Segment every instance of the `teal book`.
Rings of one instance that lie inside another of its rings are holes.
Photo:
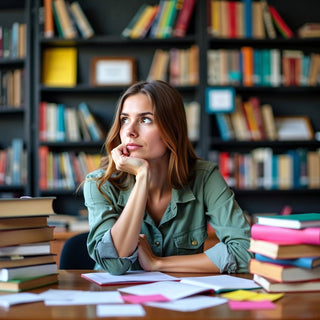
[[[255,259],[259,261],[277,264],[281,265],[285,265],[298,267],[310,269],[320,266],[320,257],[304,257],[293,259],[273,259],[263,255],[259,254],[255,254]]]
[[[283,215],[269,216],[261,216],[257,217],[258,224],[288,228],[299,229],[310,227],[320,227],[320,213],[302,213],[300,214]]]

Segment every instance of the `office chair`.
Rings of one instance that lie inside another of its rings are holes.
[[[88,232],[82,233],[74,236],[68,239],[65,243],[62,249],[60,257],[60,262],[59,269],[93,269],[95,264],[94,260],[90,257],[87,250],[87,246],[86,241],[87,243]]]

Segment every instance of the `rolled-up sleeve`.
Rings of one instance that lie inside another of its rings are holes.
[[[208,209],[207,213],[208,221],[213,228],[220,242],[205,252],[212,262],[219,268],[221,273],[248,272],[248,263],[253,254],[248,251],[250,242],[250,226],[236,200],[233,191],[227,185],[218,170],[215,170],[208,181],[206,196],[207,198]],[[209,191],[215,188],[216,192]]]

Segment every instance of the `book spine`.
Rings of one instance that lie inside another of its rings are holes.
[[[95,33],[93,28],[84,12],[81,7],[78,1],[74,1],[69,7],[70,11],[78,28],[80,32],[82,37],[86,39],[92,37]]]
[[[122,34],[121,32],[122,37],[129,38],[132,30],[135,24],[136,24],[144,10],[147,5],[148,4],[143,3],[139,8],[132,18],[129,22],[128,24],[122,32]]]
[[[306,257],[294,259],[273,259],[263,255],[256,253],[255,255],[255,259],[259,261],[264,262],[276,264],[292,266],[303,268],[311,269],[313,267],[312,265],[314,257]]]
[[[191,18],[195,6],[196,0],[184,0],[183,6],[180,12],[179,13],[176,24],[174,28],[173,35],[176,37],[183,37],[186,35],[187,31]]]
[[[293,37],[293,33],[292,31],[282,18],[279,13],[275,8],[275,7],[269,5],[269,10],[273,20],[280,33],[286,38],[291,38]]]
[[[44,0],[44,37],[47,38],[52,38],[54,35],[54,21],[52,7],[52,0]]]
[[[256,224],[254,224],[251,229],[251,235],[253,239],[269,241],[278,241],[284,244],[309,244],[320,245],[320,228],[308,228],[296,230],[296,229],[283,228],[277,227],[267,226]]]

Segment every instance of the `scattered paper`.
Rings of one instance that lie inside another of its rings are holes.
[[[137,283],[147,283],[161,281],[165,281],[172,280],[177,281],[180,279],[161,272],[154,272],[136,271],[132,271],[122,275],[113,275],[109,273],[105,272],[84,273],[81,276],[86,279],[94,282],[100,285],[110,285],[123,284],[130,283],[128,284]]]
[[[160,308],[184,312],[189,312],[196,311],[202,309],[216,306],[227,302],[227,299],[222,298],[218,297],[203,296],[199,295],[200,296],[191,297],[183,299],[167,302],[153,302],[147,303],[144,305]]]
[[[43,300],[45,300],[45,305],[49,306],[58,305],[86,305],[90,304],[113,303],[123,303],[123,299],[118,291],[90,291],[72,290],[68,290],[50,289],[40,294]]]
[[[228,302],[230,309],[235,310],[242,310],[265,309],[273,309],[277,306],[274,303],[268,300],[260,301],[233,301],[231,300]]]
[[[141,305],[137,304],[124,304],[122,305],[97,305],[97,316],[100,317],[142,317],[146,315],[145,311]]]
[[[139,295],[141,296],[135,295],[122,295],[122,299],[126,302],[138,304],[140,303],[140,304],[148,302],[165,302],[169,301],[167,298],[160,294],[156,294],[154,295]]]
[[[169,300],[175,300],[183,298],[208,291],[210,291],[205,288],[174,281],[161,281],[163,282],[158,282],[140,285],[138,285],[117,289],[121,292],[133,295],[155,295],[160,294],[164,296]]]
[[[28,293],[17,293],[15,294],[1,295],[0,298],[0,306],[7,308],[8,308],[13,305],[20,304],[36,302],[44,300],[38,294]]]

